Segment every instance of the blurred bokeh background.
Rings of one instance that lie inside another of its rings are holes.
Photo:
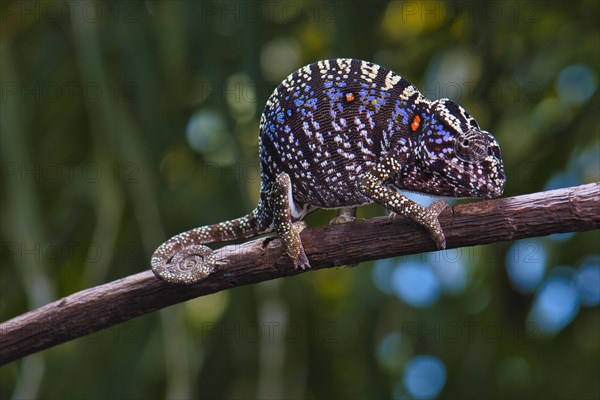
[[[506,196],[600,181],[599,137],[600,3],[596,1],[263,1],[182,1],[4,1],[0,2],[1,144],[1,224],[2,242],[0,316],[2,321],[74,292],[147,269],[152,250],[171,235],[193,227],[241,216],[255,207],[259,186],[257,131],[262,106],[277,83],[302,65],[324,58],[353,57],[377,62],[403,75],[430,98],[450,97],[465,107],[501,144],[508,176]],[[180,304],[0,367],[1,398],[398,398],[600,398],[600,232],[594,231],[493,244],[362,264],[354,268],[328,270],[231,290]],[[333,214],[324,210],[309,217],[310,225],[326,224]],[[384,214],[381,207],[361,208],[359,218]]]

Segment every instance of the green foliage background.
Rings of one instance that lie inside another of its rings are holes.
[[[353,57],[374,61],[402,74],[430,97],[453,97],[499,139],[508,173],[506,196],[532,192],[599,180],[599,98],[596,86],[600,64],[600,7],[597,1],[425,1],[330,1],[209,2],[187,1],[2,2],[0,32],[2,197],[2,243],[0,317],[3,321],[65,295],[146,269],[154,248],[172,235],[192,227],[242,216],[254,207],[259,188],[257,138],[259,116],[268,95],[285,76],[308,62],[334,57]],[[468,282],[460,293],[445,293],[431,307],[415,308],[375,286],[370,262],[354,268],[309,273],[298,277],[234,289],[172,307],[74,341],[0,368],[1,398],[410,398],[402,379],[405,365],[414,355],[433,355],[445,364],[447,376],[440,398],[600,398],[599,307],[582,308],[570,325],[554,335],[540,335],[526,323],[535,294],[522,294],[511,286],[505,267],[509,242],[451,253],[468,261]],[[523,243],[544,247],[548,274],[560,264],[576,268],[587,258],[599,255],[597,231]],[[557,82],[562,70],[572,65],[585,65],[595,79],[585,100],[564,103]],[[311,225],[326,224],[333,214],[323,211],[308,218]],[[381,207],[364,207],[359,217],[382,215]]]

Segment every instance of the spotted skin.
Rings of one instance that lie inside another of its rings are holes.
[[[479,198],[497,197],[503,193],[505,177],[499,145],[491,134],[481,129],[475,119],[456,103],[448,99],[428,100],[405,79],[385,68],[369,62],[353,59],[330,59],[308,65],[289,75],[275,90],[268,100],[260,121],[259,141],[262,181],[259,204],[253,212],[239,219],[198,228],[176,236],[159,247],[152,258],[152,269],[159,278],[174,283],[192,283],[200,280],[218,268],[212,254],[204,244],[246,238],[275,231],[282,240],[287,253],[297,268],[309,267],[295,223],[317,209],[340,209],[340,214],[332,223],[352,222],[356,206],[376,202],[394,214],[405,216],[427,229],[438,248],[445,248],[445,237],[437,217],[447,204],[438,200],[427,209],[397,192],[402,189],[440,196]]]

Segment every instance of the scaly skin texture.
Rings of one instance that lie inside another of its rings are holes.
[[[339,209],[341,214],[332,223],[352,222],[356,206],[376,202],[392,212],[409,218],[426,228],[439,249],[445,248],[444,234],[437,217],[447,204],[439,200],[426,209],[396,191],[404,189],[432,195],[452,197],[488,198],[500,196],[503,192],[505,177],[499,145],[491,134],[479,128],[478,123],[461,107],[450,99],[427,100],[408,81],[391,71],[372,63],[353,59],[330,59],[305,66],[287,77],[275,90],[268,100],[260,121],[260,152],[262,183],[259,203],[253,212],[239,219],[202,227],[177,235],[161,245],[155,252],[151,262],[153,271],[159,278],[172,283],[195,283],[218,268],[211,251],[203,244],[246,238],[274,231],[281,237],[285,248],[297,268],[309,268],[296,223],[318,208]]]

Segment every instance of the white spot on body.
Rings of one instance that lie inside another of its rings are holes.
[[[385,79],[385,84],[383,88],[385,91],[390,90],[394,88],[397,83],[401,80],[400,76],[391,71],[389,71]]]

